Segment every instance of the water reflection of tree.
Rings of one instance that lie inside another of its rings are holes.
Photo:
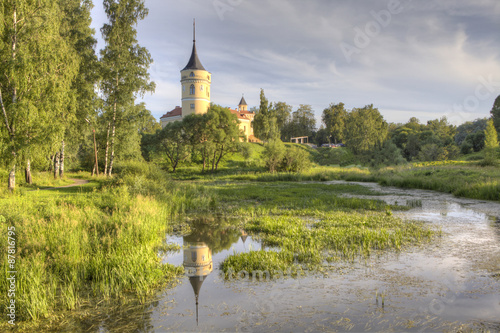
[[[192,222],[191,223],[192,234],[183,237],[184,241],[190,243],[205,242],[212,251],[212,255],[228,249],[235,243],[236,243],[241,235],[240,229],[232,227],[230,222],[226,220],[204,218],[206,219],[199,219]]]

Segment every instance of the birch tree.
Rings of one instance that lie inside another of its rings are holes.
[[[148,11],[143,0],[104,0],[104,6],[109,22],[104,25],[101,30],[103,38],[106,44],[105,49],[101,50],[102,80],[101,88],[105,99],[106,118],[108,122],[108,133],[106,142],[105,173],[111,177],[115,155],[116,131],[120,130],[117,124],[120,117],[125,113],[126,109],[134,106],[134,101],[137,95],[143,95],[147,92],[154,92],[155,84],[150,79],[148,69],[153,60],[147,49],[138,44],[135,26],[148,15]]]
[[[61,35],[73,49],[78,62],[78,72],[71,84],[71,88],[68,92],[65,105],[60,111],[61,125],[64,129],[64,135],[61,142],[56,145],[60,158],[59,169],[55,171],[55,175],[60,177],[64,176],[65,160],[68,153],[74,155],[84,139],[92,137],[91,130],[95,128],[95,122],[99,101],[95,88],[99,78],[97,57],[95,51],[96,40],[94,36],[95,32],[91,27],[91,10],[93,5],[91,0],[59,0],[60,7],[62,12],[62,22],[60,31]],[[93,128],[88,127],[90,123]]]
[[[16,182],[16,167],[20,161],[26,161],[26,180],[31,182],[31,172],[30,163],[33,150],[48,146],[52,140],[60,135],[60,129],[57,125],[56,112],[60,108],[69,85],[75,74],[75,62],[71,50],[59,34],[60,28],[61,13],[57,3],[50,0],[11,0],[0,3],[0,81],[0,105],[2,117],[1,137],[7,147],[7,155],[4,159],[9,169],[8,188],[14,190]]]

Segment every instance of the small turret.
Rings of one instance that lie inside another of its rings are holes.
[[[244,98],[244,97],[243,95],[239,103],[238,107],[238,111],[240,112],[244,111],[248,111],[248,106]]]

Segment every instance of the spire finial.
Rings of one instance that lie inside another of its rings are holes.
[[[193,19],[193,42],[195,42],[195,19]]]

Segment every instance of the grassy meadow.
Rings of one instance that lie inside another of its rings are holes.
[[[114,178],[91,177],[86,173],[68,173],[64,179],[55,181],[49,173],[35,173],[33,185],[23,184],[19,174],[18,189],[13,193],[0,189],[0,222],[5,233],[0,239],[1,248],[7,249],[7,228],[14,225],[16,242],[16,322],[30,331],[43,319],[56,320],[85,306],[107,302],[126,302],[128,295],[145,303],[150,296],[173,281],[183,272],[183,268],[161,263],[160,255],[171,250],[165,243],[165,235],[187,219],[214,214],[226,217],[253,236],[262,240],[268,250],[228,256],[221,267],[228,279],[240,271],[288,271],[298,275],[302,269],[321,270],[331,262],[356,260],[386,250],[400,251],[403,247],[428,242],[437,234],[424,224],[402,220],[392,215],[393,210],[403,210],[413,206],[388,206],[384,201],[342,197],[346,193],[354,195],[377,195],[363,186],[346,184],[328,185],[320,182],[332,180],[367,181],[393,186],[437,190],[475,199],[500,200],[500,169],[496,167],[480,167],[473,161],[423,163],[373,169],[356,166],[322,166],[315,163],[309,170],[299,173],[267,173],[260,158],[262,145],[251,145],[246,154],[236,154],[224,162],[216,173],[201,173],[199,166],[183,166],[174,174],[166,173],[158,163],[129,162],[116,165]],[[7,309],[7,279],[0,279],[0,307]],[[89,179],[89,183],[80,186],[48,190],[44,188],[64,186],[72,182],[71,178]],[[9,270],[5,254],[0,263],[6,277]],[[5,316],[0,323],[0,329],[8,326]],[[2,172],[2,184],[6,184],[6,173]]]

